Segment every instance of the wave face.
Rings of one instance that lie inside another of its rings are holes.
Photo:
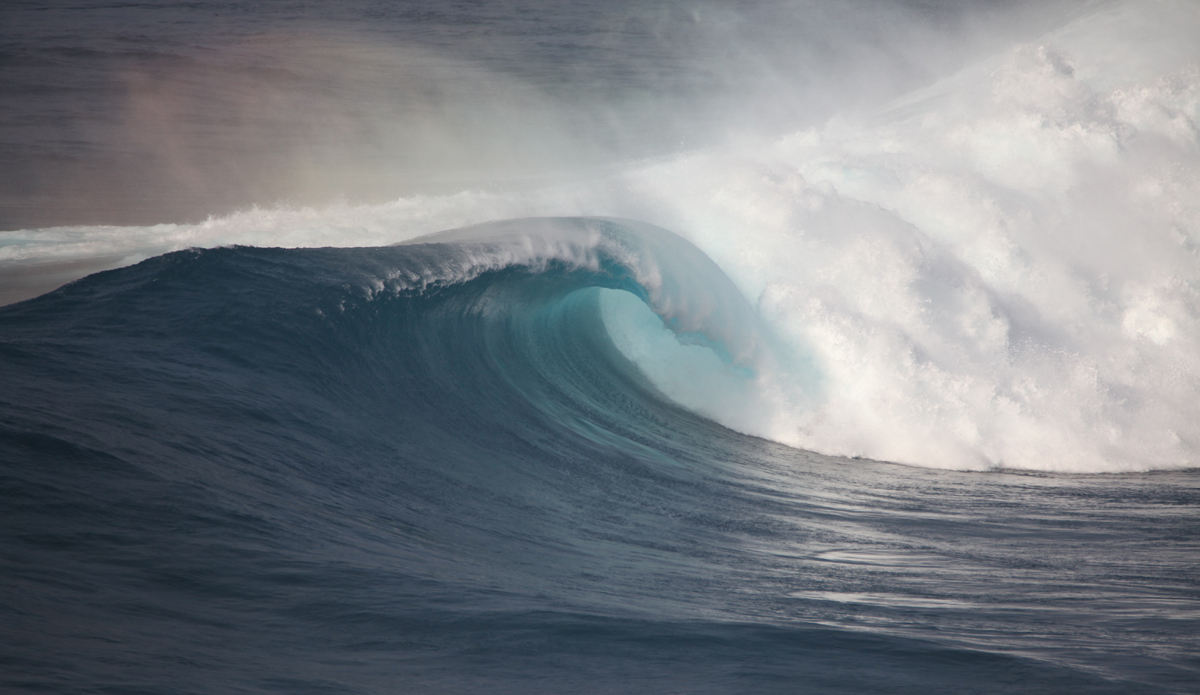
[[[637,364],[688,366],[694,395],[762,378],[771,341],[732,282],[696,248],[663,229],[612,219],[538,219],[477,226],[390,247],[292,250],[242,247],[180,251],[88,277],[44,296],[0,309],[0,491],[4,685],[15,691],[246,692],[861,692],[911,688],[948,694],[985,681],[989,692],[1183,693],[1194,684],[1197,626],[1194,564],[1200,487],[1194,471],[1135,476],[1027,476],[941,471],[821,457],[730,431],[681,407]],[[679,338],[665,357],[646,322]]]

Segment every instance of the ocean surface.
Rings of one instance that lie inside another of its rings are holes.
[[[0,9],[0,366],[0,691],[18,693],[614,693],[1200,693],[1200,9],[1196,2],[455,2],[81,2],[11,2]]]

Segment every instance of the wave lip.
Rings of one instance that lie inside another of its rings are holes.
[[[459,273],[455,281],[487,270],[516,266],[538,270],[555,261],[610,276],[615,289],[628,290],[643,300],[682,341],[704,344],[728,361],[753,370],[764,358],[764,346],[754,312],[735,285],[708,256],[679,236],[648,223],[612,218],[570,217],[516,219],[485,223],[419,237],[399,244],[456,244],[463,257],[444,272]]]

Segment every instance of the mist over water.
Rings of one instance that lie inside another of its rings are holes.
[[[907,92],[1007,42],[1060,20],[1070,9],[1037,3],[871,2],[661,2],[561,3],[532,0],[431,6],[421,2],[306,3],[272,0],[250,8],[234,3],[118,4],[89,0],[67,8],[17,0],[0,10],[6,72],[0,83],[7,105],[0,128],[0,150],[7,161],[0,224],[8,229],[82,223],[133,224],[196,221],[251,206],[322,206],[334,201],[383,202],[418,193],[541,184],[635,159],[721,144],[736,136],[785,134],[843,109],[873,105]]]
[[[4,89],[21,90],[81,49],[56,32],[57,21],[104,20],[90,50],[98,66],[37,103],[59,115],[36,123],[30,107],[12,108],[4,138],[26,171],[7,186],[12,222],[156,219],[154,226],[61,226],[0,233],[0,260],[12,278],[64,261],[85,269],[128,264],[169,250],[235,244],[294,247],[384,245],[487,220],[543,216],[612,216],[657,224],[695,243],[735,282],[770,336],[770,360],[736,375],[716,362],[698,382],[671,374],[676,349],[643,331],[626,331],[625,349],[667,396],[736,430],[819,452],[939,467],[1103,471],[1195,467],[1200,450],[1200,56],[1200,10],[1190,1],[1032,5],[1019,4],[791,3],[543,6],[535,3],[448,10],[366,5],[301,11],[284,2],[249,17],[224,7],[192,25],[184,8],[94,8],[71,16],[30,6],[9,8],[31,33],[7,44],[16,69]],[[92,119],[70,114],[78,91],[106,83]],[[71,127],[85,154],[28,135]],[[607,309],[614,331],[637,306],[621,310]]]

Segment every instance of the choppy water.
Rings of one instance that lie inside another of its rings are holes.
[[[0,232],[0,288],[13,300],[99,268],[116,268],[0,310],[0,683],[17,692],[983,692],[1191,693],[1200,681],[1200,257],[1200,88],[1194,3],[1054,5],[737,5],[314,6],[283,4],[11,6],[4,10],[5,109],[0,144],[9,160],[3,212],[10,232]]]

